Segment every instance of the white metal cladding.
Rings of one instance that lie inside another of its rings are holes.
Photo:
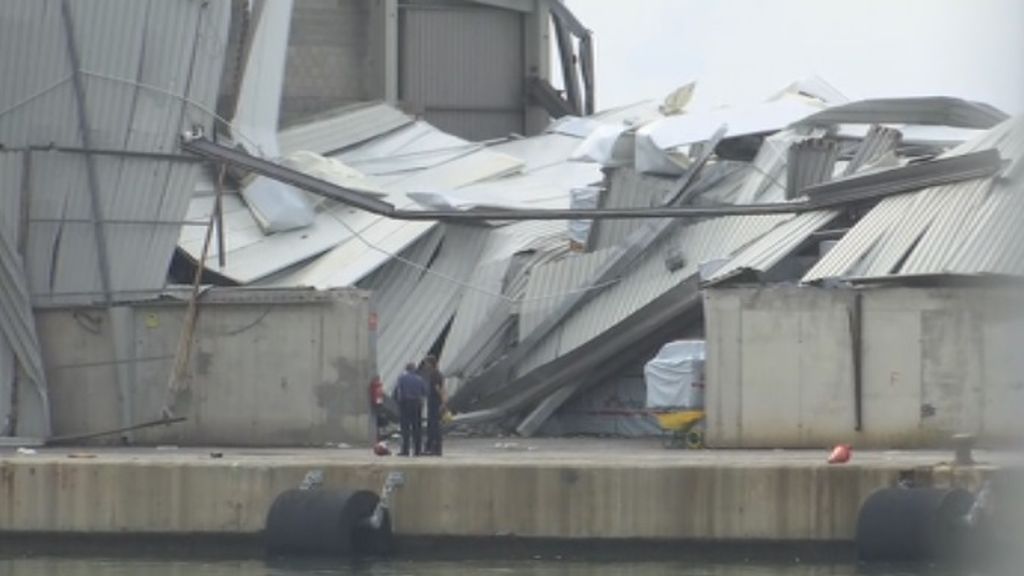
[[[978,217],[969,227],[976,233],[969,237],[947,261],[948,272],[960,274],[970,274],[993,273],[1024,276],[1024,201],[1024,189],[1020,181],[1013,182],[1007,181],[996,185],[984,207],[978,213]],[[917,270],[911,266],[907,272]]]
[[[429,267],[430,272],[422,275],[414,286],[415,297],[395,302],[394,312],[377,309],[382,319],[379,327],[378,356],[380,372],[386,385],[392,386],[406,362],[418,362],[430,349],[454,314],[467,283],[476,266],[488,232],[486,228],[452,225],[446,225],[440,251]],[[384,317],[391,318],[385,324]]]
[[[374,139],[413,122],[410,117],[390,105],[382,103],[370,103],[346,107],[324,115],[322,117],[283,129],[278,133],[278,143],[282,156],[298,151],[310,151],[323,155],[328,155]]]
[[[445,235],[443,227],[436,227],[403,251],[398,258],[393,259],[369,276],[360,281],[358,287],[373,291],[373,297],[380,324],[385,327],[390,324],[401,305],[413,295],[418,284],[425,274],[424,270],[430,267],[437,254]]]
[[[525,131],[525,102],[524,33],[523,16],[515,12],[481,6],[440,5],[434,6],[405,5],[401,8],[400,66],[399,97],[423,112],[425,119],[444,130],[472,140],[479,140]]]
[[[198,170],[193,163],[110,155],[95,156],[101,213],[106,222],[94,225],[85,158],[81,153],[33,152],[28,185],[31,204],[26,265],[33,301],[44,305],[104,300],[95,231],[102,225],[105,232],[111,272],[112,301],[151,297],[165,284],[167,268]],[[207,2],[144,0],[97,0],[68,3],[79,58],[89,132],[94,148],[175,154],[181,131],[198,125],[210,130],[227,38],[230,0]],[[11,149],[34,145],[83,146],[60,0],[8,0],[0,11],[0,69],[6,78],[19,78],[18,82],[0,82],[0,144]],[[12,190],[4,189],[0,211],[6,212],[12,203]]]
[[[813,233],[829,223],[838,215],[838,211],[815,211],[798,215],[792,219],[782,223],[738,252],[734,257],[724,264],[708,279],[708,284],[725,280],[735,273],[744,270],[752,270],[766,272],[797,248]]]
[[[468,279],[468,284],[473,288],[465,290],[460,300],[453,322],[446,339],[440,360],[442,369],[446,374],[459,371],[463,366],[452,363],[460,360],[467,348],[477,346],[496,335],[484,331],[486,326],[497,317],[508,317],[511,302],[503,296],[504,281],[511,264],[511,257],[505,259],[481,263]]]

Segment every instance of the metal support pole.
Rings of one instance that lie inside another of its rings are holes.
[[[104,218],[100,195],[98,176],[94,157],[87,151],[93,148],[92,144],[84,90],[81,78],[81,65],[74,33],[69,0],[62,0],[62,14],[66,37],[68,54],[72,71],[72,79],[78,115],[78,121],[82,144],[86,151],[86,164],[88,180],[88,186],[91,202],[91,217],[96,220],[95,231],[95,240],[105,303],[109,305],[112,299],[111,293],[112,289],[111,274],[105,227],[102,222]]]

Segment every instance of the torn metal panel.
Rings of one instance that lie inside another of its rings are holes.
[[[835,140],[818,138],[811,138],[790,146],[788,151],[787,172],[787,199],[796,198],[804,188],[831,180],[839,153],[839,145]]]
[[[281,156],[300,151],[310,151],[323,155],[330,155],[372,140],[413,123],[413,119],[401,111],[386,103],[363,103],[342,108],[305,121],[300,124],[284,128],[277,135]]]
[[[586,284],[603,264],[618,251],[615,247],[583,254],[571,254],[560,260],[536,267],[531,272],[524,297],[522,301],[518,325],[519,341],[523,341],[573,293],[582,289],[593,288]]]
[[[179,230],[175,225],[153,225],[149,222],[181,222],[198,170],[196,164],[169,159],[177,150],[177,136],[183,129],[198,125],[212,130],[211,111],[215,105],[227,35],[230,3],[160,2],[110,3],[89,4],[70,3],[70,13],[80,60],[79,73],[92,146],[112,153],[94,157],[100,211],[105,218],[127,223],[105,225],[112,300],[121,301],[151,296],[165,285],[167,269]],[[9,149],[48,143],[70,148],[79,146],[78,118],[59,0],[8,3],[0,27],[0,69],[24,81],[3,83],[0,89],[0,144]],[[41,304],[87,303],[103,300],[94,227],[79,221],[89,219],[86,183],[87,166],[80,154],[52,152],[34,154],[31,196],[41,198],[34,206],[33,221],[27,235],[28,253],[25,264],[34,301]],[[117,150],[144,154],[117,156]]]
[[[803,119],[798,124],[812,126],[827,126],[839,124],[911,124],[934,125],[967,128],[986,129],[992,128],[1008,118],[1006,114],[989,105],[950,97],[915,97],[907,98],[870,99],[832,107]]]
[[[844,175],[851,175],[871,165],[895,151],[900,144],[903,134],[898,130],[878,125],[873,125],[859,145],[853,157],[847,164],[844,170]]]
[[[780,224],[759,238],[743,248],[714,272],[705,282],[706,286],[719,284],[748,271],[763,275],[799,247],[814,233],[830,223],[839,215],[839,211],[821,211],[801,214],[790,220]]]
[[[382,298],[394,310],[385,310],[378,305],[380,317],[378,348],[379,369],[386,386],[391,387],[407,362],[417,362],[430,351],[457,309],[459,300],[467,287],[484,246],[488,230],[484,228],[447,225],[444,229],[444,238],[436,258],[416,281],[413,290],[415,296],[403,300]],[[393,286],[384,286],[383,292],[390,290]],[[396,284],[393,289],[404,289]]]
[[[891,169],[839,179],[805,188],[803,192],[814,202],[823,200],[853,202],[873,199],[891,195],[920,190],[928,187],[954,183],[979,178],[990,177],[1002,169],[1002,158],[997,150],[984,150]]]
[[[37,399],[38,412],[21,424],[18,430],[27,430],[44,437],[49,436],[51,432],[49,399],[41,352],[28,288],[21,258],[16,252],[8,234],[0,229],[0,286],[4,286],[0,293],[0,333],[3,337],[0,342],[4,348],[0,354],[11,354],[20,368],[8,368],[8,376],[15,376],[20,370]],[[18,386],[16,377],[0,383],[0,393],[4,394],[5,399],[9,398],[14,386]],[[13,429],[11,435],[17,435]]]

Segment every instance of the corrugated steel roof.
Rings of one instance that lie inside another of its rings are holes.
[[[446,225],[440,250],[429,268],[430,272],[422,274],[414,286],[415,298],[406,298],[402,301],[387,298],[388,290],[406,290],[405,286],[398,283],[381,287],[381,292],[373,297],[392,302],[393,311],[378,308],[380,318],[378,348],[378,364],[380,373],[387,386],[392,386],[406,362],[418,362],[430,349],[451,319],[465,290],[464,286],[472,275],[486,240],[487,228]]]
[[[608,259],[615,249],[610,249],[580,254],[571,254],[561,260],[548,263],[534,268],[531,272],[521,308],[518,327],[520,341],[524,340],[548,315],[556,311],[569,294],[582,288],[593,278],[595,273]]]
[[[551,360],[551,353],[554,349],[558,356],[564,355],[610,329],[651,302],[659,296],[696,274],[701,263],[734,254],[738,249],[756,239],[794,216],[784,214],[778,215],[715,218],[683,226],[647,251],[644,258],[637,263],[635,268],[617,283],[608,287],[569,317],[540,344],[521,364],[518,373],[522,374]],[[666,258],[677,251],[682,253],[684,265],[672,272],[666,267]]]
[[[306,121],[301,124],[282,129],[278,134],[278,142],[282,156],[298,151],[311,151],[323,155],[329,155],[376,138],[412,123],[412,118],[390,105],[383,103],[365,103],[342,108]]]
[[[70,3],[70,15],[80,59],[82,83],[93,147],[144,152],[176,153],[180,132],[198,124],[210,129],[227,39],[230,1],[209,2],[105,1]],[[165,284],[167,269],[197,173],[195,164],[134,157],[95,156],[102,215],[105,229],[113,301],[152,296]],[[55,0],[6,2],[0,24],[0,68],[6,77],[20,80],[0,83],[0,144],[8,148],[53,144],[70,147],[82,146],[60,1]],[[57,152],[33,153],[29,187],[33,202],[26,265],[34,302],[60,304],[103,300],[96,235],[83,155]],[[0,212],[7,212],[11,195],[3,194]]]
[[[708,278],[706,284],[711,285],[725,281],[741,271],[751,270],[763,273],[768,271],[797,248],[812,234],[833,220],[840,213],[836,211],[818,211],[804,213],[780,224],[741,250]]]
[[[850,230],[833,249],[804,276],[803,282],[817,282],[829,279],[855,279],[892,277],[904,275],[974,274],[1022,275],[1019,257],[1019,226],[1009,225],[1004,214],[1013,214],[1023,192],[1020,183],[998,176],[994,178],[976,179],[887,198],[881,201]],[[995,147],[1005,159],[1018,163],[1024,149],[1024,124],[1018,119],[1006,122],[949,152],[947,156],[968,153]],[[1016,170],[1014,163],[1003,172],[1010,175]]]

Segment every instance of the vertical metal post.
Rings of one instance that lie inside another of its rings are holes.
[[[399,89],[400,84],[399,75],[399,22],[400,14],[397,0],[383,0],[384,8],[384,47],[383,51],[384,57],[384,96],[386,101],[391,104],[396,104],[400,98]]]
[[[226,264],[226,249],[225,234],[223,222],[223,187],[226,170],[226,164],[220,164],[218,178],[216,184],[215,211],[215,219],[217,232],[218,254],[218,265],[223,270]]]
[[[595,57],[593,43],[593,38],[589,33],[581,38],[579,42],[580,56],[580,66],[582,74],[583,88],[583,114],[587,116],[593,115],[596,110]]]
[[[581,115],[581,100],[579,92],[579,84],[577,71],[574,61],[574,51],[572,43],[572,35],[560,18],[555,15],[553,22],[556,34],[566,93],[566,97],[574,115]]]
[[[22,170],[20,207],[20,217],[18,230],[16,251],[21,258],[23,267],[26,267],[27,261],[26,257],[30,223],[31,219],[31,186],[32,154],[32,150],[27,150],[22,153]]]
[[[853,374],[855,431],[859,432],[863,431],[863,396],[862,373],[863,341],[862,331],[863,327],[863,310],[862,295],[858,290],[854,295],[852,307],[849,312],[850,319],[849,324],[850,328]]]
[[[101,202],[98,177],[94,156],[89,152],[93,149],[82,80],[80,60],[74,33],[69,0],[62,0],[62,13],[66,36],[68,54],[72,71],[71,75],[78,115],[78,121],[82,146],[87,150],[85,155],[91,206],[91,215],[94,225],[95,239],[105,303],[109,305],[112,297],[111,273],[103,210]]]

